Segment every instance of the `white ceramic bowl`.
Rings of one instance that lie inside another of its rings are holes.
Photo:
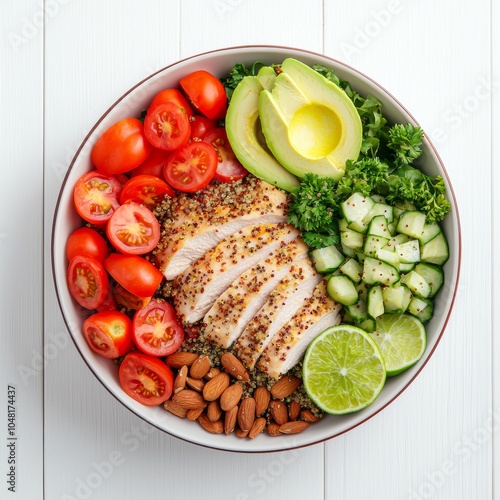
[[[436,348],[448,322],[456,294],[460,268],[461,244],[459,216],[457,206],[448,175],[434,147],[426,137],[424,141],[424,154],[421,160],[422,170],[431,175],[441,175],[445,179],[452,208],[443,225],[450,248],[450,257],[445,266],[446,283],[436,299],[434,316],[427,326],[428,344],[425,354],[418,364],[397,377],[388,380],[384,389],[376,401],[363,411],[345,416],[327,416],[301,434],[276,438],[269,437],[265,433],[252,440],[222,435],[212,435],[205,431],[198,424],[171,415],[161,407],[146,407],[135,402],[122,391],[118,379],[118,370],[112,362],[95,354],[88,346],[81,333],[81,326],[85,312],[73,300],[66,286],[66,267],[65,246],[68,235],[82,223],[73,208],[72,199],[73,186],[78,178],[91,168],[90,155],[92,147],[102,132],[118,120],[131,116],[139,116],[157,92],[164,88],[177,86],[179,79],[194,70],[203,69],[222,77],[238,62],[250,64],[257,60],[270,64],[280,62],[287,57],[294,57],[308,64],[318,63],[334,68],[338,76],[350,82],[361,95],[371,94],[382,100],[384,115],[394,122],[418,124],[407,110],[389,93],[368,77],[337,61],[319,54],[291,48],[271,46],[245,46],[214,51],[187,58],[156,72],[139,83],[120,98],[103,115],[89,133],[78,150],[70,166],[61,189],[54,216],[52,239],[52,259],[53,275],[60,307],[70,334],[82,357],[90,369],[112,395],[137,415],[154,426],[174,436],[197,444],[219,449],[242,452],[264,452],[284,450],[319,443],[349,431],[381,411],[406,389],[424,367]]]

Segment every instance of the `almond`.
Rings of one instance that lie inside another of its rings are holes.
[[[288,422],[288,411],[287,406],[283,402],[276,400],[272,400],[269,405],[271,415],[275,422],[279,425],[281,425]]]
[[[296,420],[298,421],[293,421],[282,424],[279,428],[279,432],[283,434],[296,434],[301,432],[308,428],[311,425],[307,422],[303,421]]]
[[[237,422],[238,406],[234,406],[234,407],[227,411],[226,410],[224,421],[224,431],[226,435],[228,435],[232,432],[234,431]]]
[[[175,378],[174,383],[174,388],[173,390],[174,394],[184,389],[186,384],[186,380],[188,372],[188,368],[187,365],[183,365],[179,370]]]
[[[242,396],[243,390],[242,386],[238,381],[226,388],[220,397],[220,406],[223,411],[227,411],[229,410],[238,404]]]
[[[209,371],[207,373],[204,378],[207,380],[209,380],[213,379],[216,375],[220,373],[221,371],[219,368],[215,367],[210,367]]]
[[[246,438],[248,435],[249,431],[244,431],[240,428],[238,426],[235,430],[235,435],[240,438]]]
[[[179,369],[184,365],[189,367],[199,356],[195,353],[179,351],[166,356],[166,364],[170,367],[175,369]]]
[[[201,393],[203,390],[205,383],[204,381],[200,379],[195,379],[187,376],[186,380],[186,384],[192,389],[196,391]]]
[[[203,398],[201,394],[196,391],[188,389],[185,389],[173,395],[172,401],[182,407],[187,409],[202,408],[206,406],[206,403]]]
[[[217,400],[228,387],[230,383],[230,379],[229,375],[225,372],[220,372],[207,382],[206,383],[203,389],[203,396],[206,401],[212,401]]]
[[[279,381],[275,383],[271,389],[271,393],[273,397],[277,399],[281,399],[285,398],[289,396],[299,387],[302,382],[301,379],[293,375],[284,375]]]
[[[249,431],[251,428],[255,420],[255,399],[252,397],[245,397],[241,402],[239,406],[238,415],[237,421],[239,426],[242,431]]]
[[[194,379],[201,379],[207,374],[210,369],[210,360],[208,356],[202,355],[204,356],[200,356],[191,364],[189,372],[189,376]]]
[[[248,434],[248,437],[252,439],[254,438],[264,430],[266,426],[266,419],[263,417],[258,417],[254,422]]]
[[[189,409],[186,416],[188,420],[192,421],[196,421],[199,417],[204,411],[204,407],[201,407],[197,408]]]
[[[249,382],[250,378],[249,373],[239,359],[231,353],[224,353],[221,358],[221,362],[223,366],[229,374],[232,377],[243,382]]]
[[[186,418],[188,410],[188,409],[182,407],[171,400],[166,400],[163,405],[166,410],[175,415],[181,418]]]
[[[254,398],[256,402],[256,416],[259,417],[267,410],[271,396],[269,390],[263,386],[259,386],[254,392]]]
[[[222,411],[221,409],[218,401],[213,401],[208,404],[207,411],[207,415],[208,419],[212,422],[218,421],[221,417],[222,415]]]
[[[223,421],[219,420],[215,422],[210,421],[206,414],[202,413],[197,420],[204,429],[213,434],[220,434],[224,432],[224,428]]]
[[[293,421],[298,419],[301,409],[300,403],[296,400],[294,400],[289,403],[288,408],[288,412],[289,420]]]
[[[276,423],[274,422],[272,422],[267,425],[266,430],[270,437],[280,436],[281,434],[279,430],[280,426]]]
[[[302,411],[300,415],[302,420],[303,420],[310,423],[314,423],[318,421],[319,417],[314,414],[311,410],[307,409],[306,409]]]

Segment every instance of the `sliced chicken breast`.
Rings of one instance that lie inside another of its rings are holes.
[[[260,224],[245,227],[234,234],[224,239],[195,262],[172,282],[172,294],[176,310],[181,320],[185,323],[192,324],[203,318],[221,294],[233,283],[236,278],[280,247],[285,245],[299,237],[299,230],[288,224]]]
[[[255,315],[245,328],[235,343],[234,348],[238,357],[249,369],[253,369],[258,359],[274,336],[292,317],[301,306],[310,299],[316,287],[322,278],[315,270],[309,258],[306,257],[298,261],[294,262],[289,272],[271,293],[262,307]]]
[[[308,345],[315,337],[327,328],[340,322],[340,313],[341,306],[328,297],[326,290],[326,283],[323,279],[316,288],[313,295],[293,316],[289,322],[276,333],[258,361],[258,367],[272,377],[278,379],[296,365],[305,352]]]
[[[205,316],[203,321],[206,339],[223,348],[229,348],[238,337],[242,331],[263,305],[270,294],[284,277],[289,275],[296,260],[302,259],[307,255],[308,247],[300,239],[278,248],[267,257],[250,268],[237,278],[229,287],[215,302]]]
[[[228,236],[250,225],[286,222],[286,212],[288,204],[287,194],[264,181],[250,176],[232,184],[223,184],[212,186],[193,194],[180,194],[170,201],[169,212],[170,216],[163,230],[163,235],[156,253],[156,261],[167,280],[172,280],[181,274],[194,262]]]

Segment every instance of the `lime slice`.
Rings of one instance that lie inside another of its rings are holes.
[[[394,376],[404,371],[413,365],[420,359],[424,352],[426,347],[426,333],[425,328],[420,320],[413,316],[406,314],[385,314],[377,317],[375,331],[369,333],[378,345],[385,361],[388,376]]]
[[[372,403],[377,397],[383,388],[386,378],[386,371],[383,358],[377,345],[367,333],[360,328],[350,325],[337,325],[327,329],[315,338],[309,345],[304,358],[302,371],[304,387],[311,400],[321,409],[327,413],[340,415],[361,410]]]

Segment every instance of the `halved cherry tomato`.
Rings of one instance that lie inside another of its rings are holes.
[[[97,231],[88,227],[81,227],[72,232],[68,238],[66,245],[66,254],[69,262],[77,255],[91,256],[102,263],[109,253],[107,242]]]
[[[126,355],[121,364],[119,370],[119,378],[121,386],[127,395],[136,401],[147,406],[155,406],[160,404],[169,399],[172,393],[174,376],[170,368],[158,358],[142,353],[134,351]]]
[[[116,177],[105,174],[96,170],[92,170],[81,177],[75,184],[73,197],[75,208],[80,216],[88,222],[99,225],[106,223],[119,205],[119,198],[122,190],[122,186]]]
[[[182,343],[184,338],[184,331],[177,318],[176,313],[172,305],[163,300],[153,300],[145,308],[137,310],[133,318],[133,337],[136,345],[141,351],[154,356],[165,356],[178,350]]]
[[[102,263],[90,256],[76,255],[69,263],[67,274],[67,280],[69,291],[78,303],[83,307],[90,310],[96,309],[106,298],[109,287],[109,282],[108,277]]]
[[[221,82],[212,74],[204,70],[199,70],[189,74],[180,80],[180,85],[190,101],[199,112],[211,119],[216,120],[222,119],[226,115],[227,99],[226,92]]]
[[[153,150],[144,162],[136,168],[129,172],[130,178],[134,177],[138,175],[153,175],[162,179],[163,179],[163,167],[171,152],[155,148]]]
[[[132,350],[134,345],[132,333],[132,322],[126,314],[119,311],[104,311],[93,314],[84,321],[82,329],[85,338],[91,349],[101,356],[112,359],[123,356]]]
[[[139,255],[147,253],[153,250],[159,242],[160,236],[160,225],[157,219],[150,209],[143,205],[133,202],[129,202],[117,208],[108,222],[106,229],[106,233],[110,242],[118,251],[123,253]]]
[[[137,118],[127,118],[119,121],[107,129],[99,138],[93,148],[91,154],[91,160],[94,166],[103,173],[110,174],[115,174],[129,171],[140,165],[147,157],[151,153],[152,148],[145,136],[143,124]]]
[[[217,166],[217,154],[212,146],[203,142],[192,142],[172,154],[164,168],[164,176],[167,182],[175,189],[186,192],[194,192],[199,190],[206,186],[212,179],[215,173]]]
[[[170,102],[165,102],[149,108],[144,121],[144,128],[145,134],[148,140],[155,148],[172,151],[186,144],[190,136],[190,125],[188,116],[179,106]]]
[[[217,121],[213,120],[201,115],[194,115],[190,121],[191,127],[191,135],[190,137],[192,141],[202,140],[207,132],[217,127]]]
[[[169,88],[161,91],[154,97],[149,107],[150,110],[159,104],[167,102],[171,102],[175,104],[181,108],[186,114],[190,119],[193,115],[193,111],[190,105],[182,93],[177,89],[173,88]]]
[[[214,179],[221,182],[232,182],[245,177],[249,173],[241,164],[236,157],[231,147],[224,127],[218,127],[209,131],[202,140],[212,145],[216,151],[218,156],[218,163]]]
[[[128,291],[138,297],[151,297],[156,291],[162,280],[163,276],[160,270],[143,257],[136,255],[127,255],[115,253],[111,253],[104,262],[104,267],[115,280]]]
[[[118,283],[114,283],[112,290],[113,297],[116,302],[126,308],[134,310],[140,309],[145,307],[148,305],[152,298],[151,296],[147,297],[140,297],[128,291],[122,286]]]
[[[122,205],[129,202],[141,203],[151,209],[153,208],[164,199],[165,195],[172,197],[174,197],[175,193],[173,189],[161,179],[155,176],[146,174],[136,176],[129,180],[125,185],[121,193],[120,202]]]

